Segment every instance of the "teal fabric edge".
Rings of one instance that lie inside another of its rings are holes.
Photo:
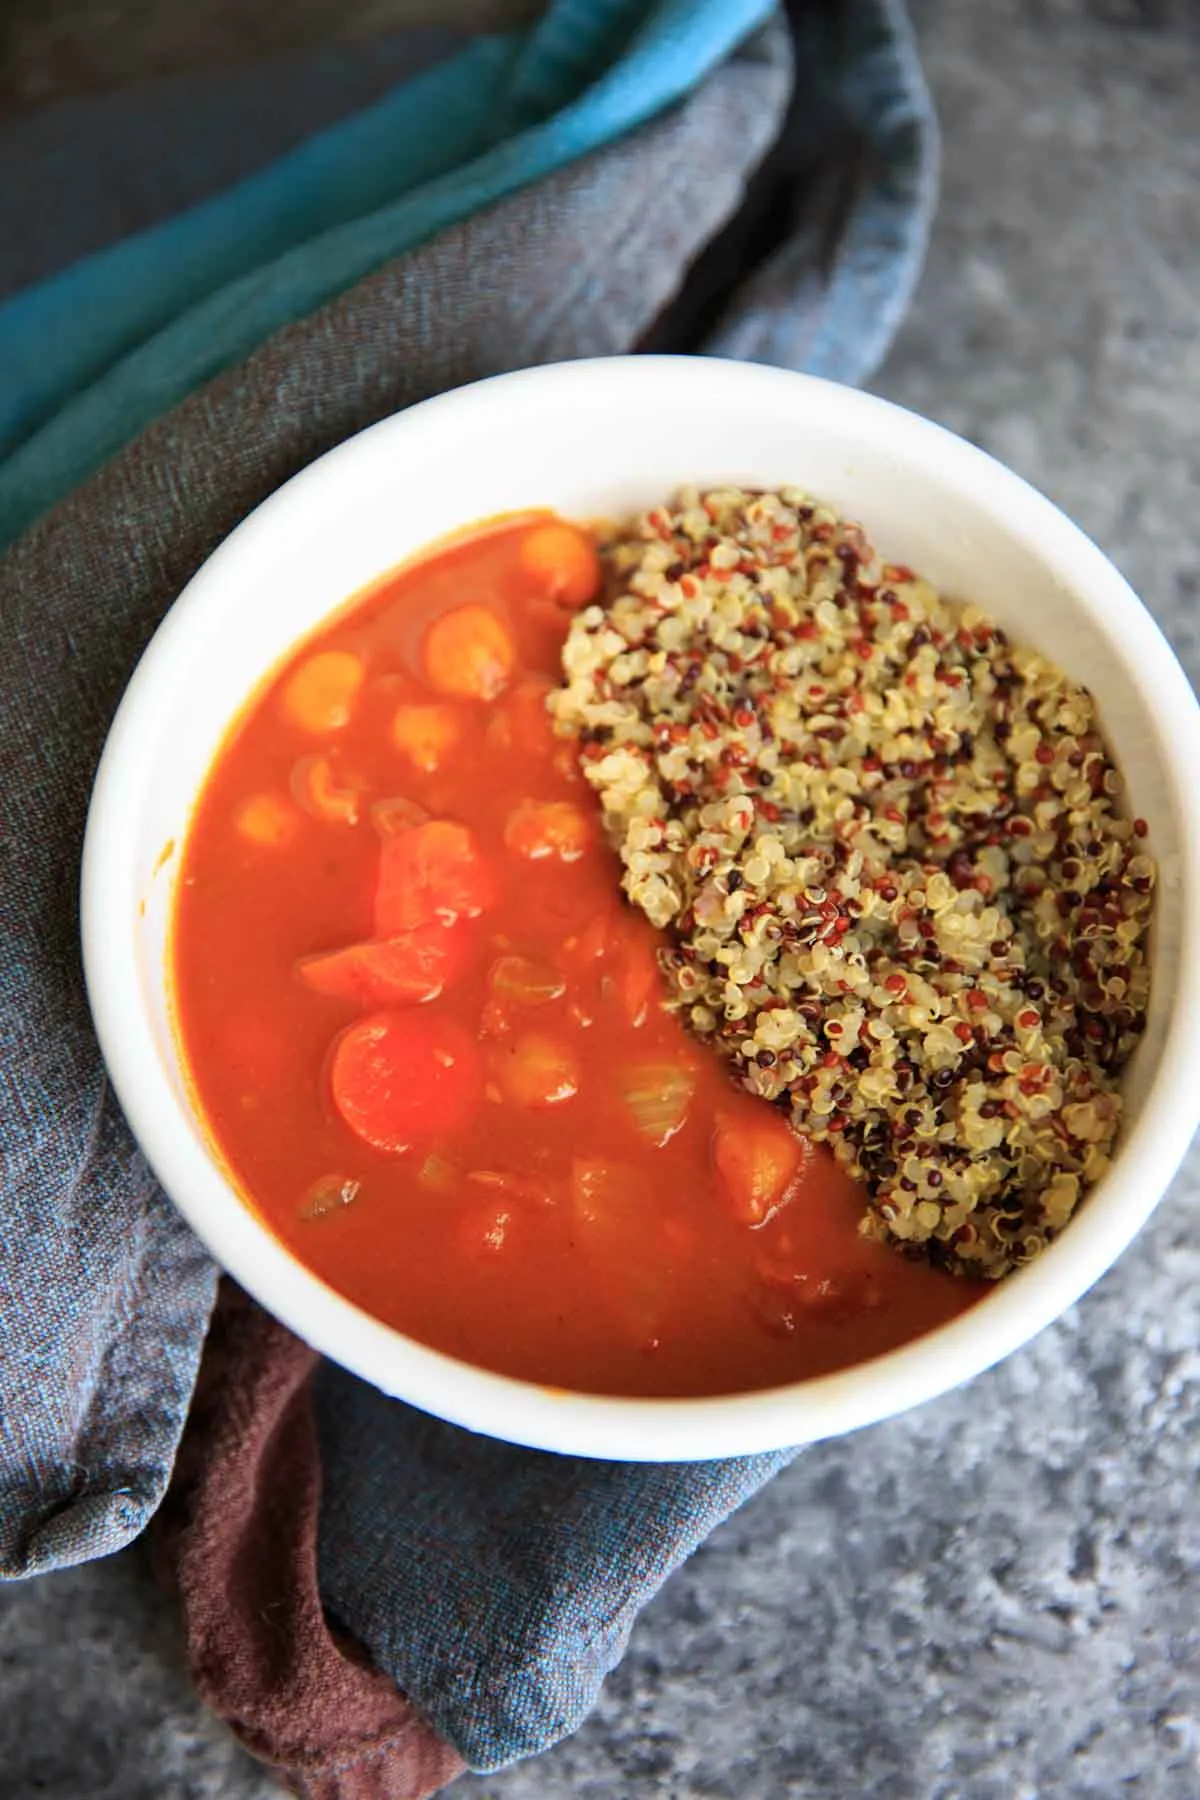
[[[774,0],[662,0],[649,11],[642,0],[560,0],[526,39],[484,39],[401,87],[365,113],[319,136],[223,194],[17,295],[0,310],[0,362],[9,398],[0,426],[15,443],[30,420],[43,419],[0,467],[0,549],[137,434],[138,430],[285,326],[432,235],[621,136],[684,97],[776,10]],[[253,267],[255,244],[239,223],[243,205],[249,217],[274,220],[273,253]],[[344,216],[332,224],[314,198],[322,166],[335,170]],[[461,121],[472,107],[490,109],[490,132],[467,162],[455,167],[473,127]],[[181,290],[200,285],[198,268],[172,272],[188,250],[218,275],[199,300],[189,303]],[[378,205],[378,161],[385,142],[394,150],[392,200]],[[429,125],[429,139],[413,144],[408,119]],[[616,60],[597,70],[594,54],[616,49]],[[368,193],[367,210],[349,215],[356,194]],[[161,281],[162,303],[139,290]],[[309,199],[287,213],[302,189]]]

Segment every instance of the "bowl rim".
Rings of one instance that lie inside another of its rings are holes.
[[[201,565],[163,618],[128,683],[99,761],[88,812],[81,868],[81,933],[86,989],[109,1076],[134,1135],[166,1194],[222,1267],[275,1316],[320,1352],[384,1391],[467,1429],[539,1449],[631,1461],[696,1460],[785,1449],[877,1422],[957,1387],[1019,1348],[1069,1308],[1110,1267],[1150,1216],[1182,1160],[1200,1118],[1200,908],[1188,902],[1200,889],[1200,787],[1189,780],[1200,741],[1200,705],[1158,625],[1107,556],[1051,501],[988,454],[940,425],[878,396],[787,369],[700,357],[622,356],[585,359],[494,376],[428,399],[367,427],[303,468],[251,512]],[[169,681],[205,624],[209,598],[327,484],[350,479],[397,443],[433,431],[466,431],[492,410],[519,412],[531,390],[556,388],[562,410],[600,385],[624,406],[655,383],[709,384],[712,403],[745,406],[785,384],[809,413],[836,408],[846,426],[874,442],[886,430],[890,450],[903,464],[936,466],[944,486],[1006,522],[1090,613],[1118,630],[1121,660],[1155,720],[1179,827],[1182,906],[1179,971],[1158,1068],[1132,1132],[1119,1141],[1111,1169],[1062,1238],[971,1310],[917,1340],[833,1374],[750,1393],[682,1399],[614,1398],[547,1387],[488,1371],[429,1348],[369,1315],[299,1263],[242,1199],[212,1153],[199,1145],[161,1065],[141,991],[133,922],[124,918],[137,823],[130,795],[169,721]]]

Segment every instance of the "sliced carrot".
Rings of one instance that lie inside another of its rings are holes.
[[[338,1113],[350,1129],[375,1149],[397,1154],[434,1137],[464,1130],[481,1101],[483,1080],[480,1051],[468,1032],[457,1021],[420,1012],[380,1012],[367,1015],[350,1026],[337,1041],[330,1067],[331,1094]]]
[[[601,585],[601,568],[597,548],[591,535],[578,527],[561,522],[552,522],[533,527],[520,545],[519,558],[522,569],[540,593],[566,610],[574,610],[593,600]]]
[[[517,854],[534,861],[555,858],[564,862],[579,861],[594,840],[593,820],[582,808],[569,801],[539,801],[530,799],[521,802],[509,816],[505,828],[505,844]]]
[[[354,788],[337,784],[328,758],[320,754],[301,757],[293,766],[290,779],[291,791],[298,804],[311,816],[328,823],[356,824],[359,817],[359,796]]]
[[[392,731],[393,741],[418,771],[435,773],[462,741],[463,723],[457,711],[449,705],[402,705],[393,716]]]
[[[808,1147],[765,1102],[753,1102],[735,1112],[718,1114],[713,1144],[714,1158],[736,1217],[747,1226],[762,1225],[786,1200],[788,1192],[808,1154]]]
[[[360,658],[348,651],[321,651],[305,659],[286,681],[281,697],[284,713],[293,724],[316,735],[339,730],[349,723],[365,672]]]
[[[577,1061],[569,1045],[547,1034],[526,1031],[501,1051],[497,1070],[504,1096],[516,1105],[537,1110],[550,1108],[573,1098],[578,1092],[580,1077]]]
[[[235,826],[241,836],[256,846],[280,849],[291,842],[295,835],[298,823],[296,812],[285,800],[271,793],[264,793],[251,798],[240,807],[235,818]]]
[[[462,972],[470,953],[465,929],[432,923],[384,940],[357,944],[336,952],[304,959],[297,966],[301,978],[316,992],[366,1005],[385,1005],[403,1002],[419,1003],[434,999]]]
[[[386,938],[433,923],[452,924],[460,918],[472,918],[485,911],[495,898],[495,883],[490,869],[468,827],[452,821],[432,820],[383,839],[375,909],[375,931]]]
[[[496,614],[482,605],[470,603],[447,611],[430,626],[424,640],[423,661],[426,677],[434,690],[455,698],[493,700],[507,685],[515,667],[516,651],[510,634]]]

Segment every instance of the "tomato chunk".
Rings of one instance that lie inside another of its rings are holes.
[[[578,1092],[580,1076],[577,1061],[568,1044],[545,1033],[526,1032],[522,1034],[501,1052],[498,1073],[505,1096],[516,1105],[533,1109],[543,1109],[558,1105],[574,1097]]]
[[[521,802],[508,817],[505,829],[505,844],[517,854],[533,861],[555,858],[565,862],[579,861],[594,840],[593,821],[582,808],[569,801],[541,801],[529,799]]]
[[[335,952],[305,959],[298,964],[298,973],[309,986],[319,993],[368,1005],[385,1005],[400,1002],[425,1002],[436,998],[461,972],[467,960],[469,948],[464,928],[431,924],[387,939],[357,944]]]
[[[758,1101],[732,1112],[718,1114],[713,1144],[714,1159],[737,1218],[747,1225],[756,1226],[765,1222],[787,1198],[788,1191],[809,1152],[808,1147],[765,1102]]]
[[[330,1067],[331,1092],[337,1112],[353,1132],[377,1150],[397,1154],[441,1134],[462,1131],[470,1121],[482,1098],[483,1074],[479,1048],[464,1027],[455,1020],[422,1013],[381,1011],[367,1015],[346,1029],[337,1041]]]
[[[600,587],[601,569],[596,545],[591,535],[579,528],[560,521],[535,526],[522,541],[519,554],[521,567],[542,594],[566,610],[575,610],[594,598]]]
[[[423,660],[426,677],[436,691],[452,697],[487,701],[495,698],[507,685],[515,669],[516,653],[512,638],[501,620],[487,607],[472,603],[447,611],[430,626],[424,639]]]
[[[495,900],[495,884],[488,863],[482,855],[470,830],[462,824],[444,820],[432,820],[383,839],[375,909],[375,927],[378,935],[388,937],[429,924],[452,924],[460,918],[474,918],[486,910]]]

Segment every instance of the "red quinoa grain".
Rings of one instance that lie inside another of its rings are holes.
[[[1014,644],[973,606],[947,601],[903,565],[880,565],[859,527],[788,488],[776,493],[688,490],[603,543],[608,600],[577,615],[564,648],[565,687],[550,699],[561,731],[585,737],[583,772],[600,797],[630,898],[679,944],[662,957],[676,1005],[699,1037],[713,1039],[751,1091],[788,1105],[796,1129],[829,1145],[870,1197],[864,1229],[968,1274],[1000,1277],[1039,1252],[1105,1170],[1121,1116],[1120,1074],[1145,1024],[1155,866],[1142,847],[1146,824],[1120,812],[1120,787],[1087,691],[1035,651]]]

